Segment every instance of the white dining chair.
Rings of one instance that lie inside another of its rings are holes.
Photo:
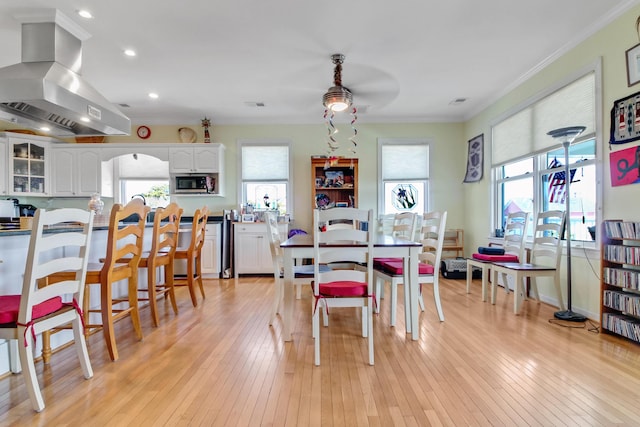
[[[327,316],[336,307],[361,307],[362,336],[368,338],[369,365],[374,365],[373,316],[373,241],[374,227],[372,210],[365,210],[353,208],[335,208],[323,210],[314,209],[314,280],[313,284],[314,302],[312,312],[312,325],[314,341],[314,354],[315,366],[320,365],[320,311],[325,309]],[[320,231],[320,224],[328,223],[334,220],[351,220],[356,227]],[[323,271],[320,266],[339,262],[341,267]],[[368,227],[361,227],[364,222]]]
[[[411,212],[403,212],[389,215],[379,218],[379,225],[385,227],[383,234],[408,240],[414,240],[418,238],[417,232],[418,226],[421,222],[420,216]],[[379,272],[382,268],[384,263],[389,262],[403,262],[403,258],[386,258],[378,257],[374,259],[374,277],[376,289],[376,310],[379,314],[380,306],[380,299],[384,297],[385,290],[383,277],[380,276]],[[405,271],[403,282],[408,280],[407,276]],[[397,291],[397,288],[392,287],[392,291]],[[377,230],[380,234],[380,229]]]
[[[501,244],[503,253],[498,255],[475,253],[467,261],[466,293],[471,293],[471,284],[473,277],[473,268],[481,269],[482,301],[487,301],[488,286],[488,282],[490,275],[491,265],[495,262],[520,262],[520,260],[525,260],[525,238],[527,231],[529,212],[512,212],[507,217],[502,244]],[[505,288],[508,290],[508,283],[504,283]]]
[[[539,213],[537,217],[530,263],[524,261],[507,263],[493,263],[491,267],[493,271],[493,278],[491,288],[491,302],[495,305],[498,279],[500,274],[505,285],[505,291],[509,292],[507,281],[508,276],[514,276],[514,313],[519,314],[522,302],[527,296],[526,278],[530,278],[531,291],[535,299],[539,301],[539,295],[537,285],[537,279],[541,277],[548,277],[552,278],[559,304],[560,311],[565,309],[560,285],[560,265],[562,253],[562,230],[564,229],[565,215],[564,211],[554,210]]]
[[[283,283],[284,281],[284,264],[283,251],[280,245],[282,241],[278,227],[277,218],[277,212],[265,212],[265,221],[273,265],[275,287],[274,292],[274,297],[272,305],[272,313],[270,319],[269,325],[272,325],[275,320],[276,316],[280,311],[284,295]],[[294,268],[293,284],[296,288],[296,298],[301,299],[301,287],[311,284],[314,276],[314,269],[313,265],[296,265]],[[329,266],[321,266],[321,270],[329,269]]]
[[[420,290],[418,302],[423,311],[424,305],[422,293],[422,284],[432,284],[434,301],[439,320],[444,322],[444,318],[439,291],[439,266],[441,258],[447,219],[447,212],[434,211],[423,214],[419,233],[422,250],[419,256],[419,276]],[[375,267],[375,273],[377,286],[382,282],[389,282],[391,289],[391,309],[390,322],[391,326],[396,326],[397,300],[397,286],[407,282],[405,274],[407,264],[401,260],[384,261],[381,265]],[[406,288],[404,292],[405,310],[405,321],[407,325],[411,324],[409,309],[409,293]]]
[[[23,374],[28,394],[34,410],[40,412],[46,407],[38,382],[34,359],[36,337],[46,331],[52,330],[71,323],[73,331],[73,343],[84,376],[87,380],[93,376],[84,334],[81,305],[83,301],[88,260],[93,224],[94,212],[68,208],[49,211],[38,209],[35,214],[31,234],[21,295],[0,295],[0,338],[17,341],[20,366],[13,366],[16,371],[24,370]],[[64,271],[70,275],[69,279],[43,287],[39,287],[39,281],[52,273]],[[64,223],[65,227],[62,232],[44,233],[45,227],[53,227]],[[70,222],[78,226],[77,231],[70,231],[68,226]]]

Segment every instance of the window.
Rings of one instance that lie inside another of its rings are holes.
[[[169,190],[169,169],[167,161],[163,161],[151,156],[143,154],[134,154],[121,156],[115,159],[114,165],[118,183],[120,203],[125,204],[129,202],[134,196],[142,196],[146,204],[153,209],[160,207],[165,207],[170,203]]]
[[[380,139],[378,146],[379,172],[381,184],[379,188],[379,203],[378,210],[379,214],[392,214],[402,212],[424,213],[428,211],[429,143],[425,140]]]
[[[238,169],[240,173],[240,191],[239,199],[243,205],[248,206],[255,210],[276,210],[281,214],[292,214],[292,208],[288,202],[290,198],[289,193],[290,189],[289,180],[291,175],[290,166],[290,141],[239,141],[240,165]]]
[[[532,218],[539,212],[550,210],[565,210],[566,185],[565,178],[565,154],[561,142],[547,135],[547,131],[568,126],[586,126],[585,130],[569,148],[571,229],[571,240],[595,241],[595,230],[598,219],[599,190],[597,184],[597,159],[599,150],[596,138],[596,115],[600,114],[598,98],[599,65],[587,73],[531,102],[492,127],[492,169],[495,218],[495,228],[502,228],[509,213],[522,210],[530,213]],[[532,236],[533,228],[531,223],[527,233]]]
[[[120,180],[121,192],[121,201],[125,204],[133,198],[137,196],[141,196],[147,205],[154,209],[160,207],[166,207],[169,203],[169,184],[168,180],[148,180],[125,179]]]

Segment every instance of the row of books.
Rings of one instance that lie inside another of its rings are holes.
[[[640,317],[640,296],[617,291],[605,290],[603,293],[603,304],[607,307],[617,310],[636,317]]]
[[[636,290],[639,290],[640,278],[640,271],[638,270],[625,269],[605,267],[603,270],[603,279],[604,283],[614,286]]]
[[[607,237],[611,238],[624,239],[640,239],[640,222],[624,221],[605,221],[605,230]]]
[[[640,320],[635,319],[621,315],[609,313],[603,313],[603,320],[602,327],[608,330],[637,342],[640,342]]]
[[[605,245],[603,255],[605,260],[618,263],[625,264],[636,265],[640,265],[640,247],[631,246],[611,245]]]

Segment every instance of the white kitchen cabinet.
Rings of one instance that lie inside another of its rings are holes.
[[[273,274],[273,266],[266,227],[266,223],[234,223],[234,274],[237,279],[240,274]],[[282,241],[287,240],[288,230],[288,224],[279,224],[278,226]]]
[[[32,135],[25,135],[31,138],[11,137],[8,138],[9,149],[8,150],[8,194],[15,195],[43,196],[48,195],[49,189],[49,165],[48,161],[49,149],[49,143],[38,139]]]
[[[101,174],[102,168],[100,154],[98,150],[81,147],[75,147],[71,145],[54,145],[51,150],[52,163],[51,192],[52,196],[63,197],[88,197],[95,193],[101,193]]]
[[[220,272],[220,260],[221,238],[221,224],[208,223],[206,227],[204,244],[202,250],[202,271],[203,277],[210,277],[219,278]]]
[[[169,163],[170,173],[220,173],[222,170],[222,165],[224,161],[224,146],[220,144],[204,144],[199,146],[172,147],[169,151]]]
[[[220,259],[221,249],[221,224],[217,223],[207,223],[205,233],[205,239],[202,250],[202,274],[204,278],[219,278],[221,267]],[[191,241],[191,234],[192,227],[191,223],[181,223],[178,242],[178,247],[183,248],[188,247]],[[186,260],[176,260],[174,264],[174,275],[186,275],[187,271]]]

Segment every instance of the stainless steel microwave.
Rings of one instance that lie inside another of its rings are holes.
[[[189,174],[185,175],[175,175],[171,177],[171,193],[176,194],[217,194],[218,192],[217,183],[218,185],[216,174]]]

